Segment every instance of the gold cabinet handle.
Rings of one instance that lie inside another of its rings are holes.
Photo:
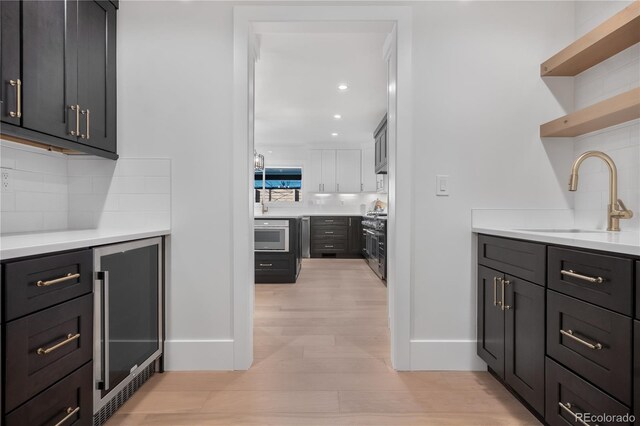
[[[574,271],[569,269],[570,270],[561,270],[561,275],[572,277],[578,279],[592,283],[599,284],[603,283],[604,281],[605,280],[601,277],[593,277],[580,274]]]
[[[82,134],[79,136],[83,139],[90,139],[90,111],[91,110],[87,109],[86,110],[82,110],[81,113],[82,115],[86,115],[85,121],[86,125],[86,134]]]
[[[79,406],[75,408],[69,407],[65,410],[66,416],[53,426],[61,426],[68,420],[81,410]]]
[[[267,264],[261,264],[263,263],[259,264],[259,266],[264,267],[269,267],[273,266],[271,263]]]
[[[559,406],[564,410],[574,417],[575,422],[579,422],[581,424],[585,426],[591,426],[583,420],[582,419],[577,413],[572,410],[573,406],[571,403],[566,403],[559,402]]]
[[[80,277],[80,273],[68,273],[68,274],[62,277],[56,279],[45,281],[40,280],[35,284],[39,287],[45,287],[57,284],[71,280],[76,279]]]
[[[68,334],[66,339],[48,348],[38,348],[37,353],[39,355],[45,355],[50,353],[80,338],[80,333],[76,333],[78,334]]]
[[[505,300],[505,287],[510,284],[510,281],[502,279],[501,280],[502,287],[501,294],[501,308],[504,312],[504,310],[508,310],[512,307],[510,305],[506,305]]]
[[[494,306],[498,306],[500,303],[497,299],[497,282],[499,278],[500,277],[493,277],[493,304]]]
[[[332,248],[335,246],[331,245],[325,245],[325,248]]]
[[[21,107],[22,83],[20,79],[16,79],[14,80],[9,80],[9,84],[13,87],[15,87],[16,93],[16,111],[10,111],[9,114],[11,117],[15,117],[20,118],[22,114],[21,111]]]
[[[76,104],[77,105],[72,105],[69,107],[71,111],[74,111],[76,116],[75,119],[75,130],[70,130],[70,135],[75,136],[79,136],[80,134],[80,106]]]
[[[573,330],[566,330],[561,329],[560,332],[562,335],[568,337],[581,344],[593,350],[601,350],[603,347],[603,345],[597,342],[594,344],[582,339],[578,337],[574,334]]]
[[[332,231],[325,231],[325,234],[334,234],[334,232]]]

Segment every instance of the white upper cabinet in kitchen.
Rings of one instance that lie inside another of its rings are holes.
[[[336,186],[337,192],[346,193],[355,193],[360,192],[362,187],[361,164],[361,150],[357,149],[350,150],[336,150]]]
[[[362,192],[376,192],[378,188],[377,187],[376,175],[375,170],[375,146],[372,145],[370,148],[364,148],[362,151],[362,156],[361,167],[362,175],[361,179],[362,183]]]
[[[309,192],[336,192],[336,150],[311,150],[311,170],[309,184]]]

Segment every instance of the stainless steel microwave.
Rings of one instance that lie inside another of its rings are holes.
[[[255,251],[260,252],[289,252],[289,220],[279,220],[255,219],[254,226]]]

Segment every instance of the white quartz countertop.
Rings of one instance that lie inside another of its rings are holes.
[[[89,230],[71,230],[51,232],[42,232],[11,234],[0,235],[0,260],[4,260],[73,249],[103,245],[170,234],[170,229],[128,230],[104,230],[93,229]]]
[[[522,228],[524,229],[492,227],[474,227],[471,229],[475,233],[485,234],[518,239],[582,248],[632,255],[640,256],[640,230],[630,230],[618,232],[594,231],[586,230],[590,232],[572,232],[568,229],[562,229],[556,230],[535,228],[539,230]]]

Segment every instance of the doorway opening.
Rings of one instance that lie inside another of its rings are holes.
[[[350,340],[352,351],[356,342],[385,342],[388,363],[398,370],[410,370],[410,244],[398,245],[399,240],[410,241],[411,156],[410,77],[410,16],[404,7],[239,7],[234,10],[235,140],[234,159],[241,165],[235,185],[249,195],[245,200],[234,200],[234,368],[247,369],[256,360],[277,350],[273,343],[298,340],[312,342]],[[256,269],[286,269],[274,252],[254,257],[253,247],[279,251],[302,246],[304,215],[310,216],[310,257],[293,274],[302,278],[306,285],[262,287],[254,294],[254,276]],[[375,53],[383,78],[380,85],[381,103],[371,91],[362,90],[368,77],[376,81],[377,71],[356,69],[366,63],[371,46],[377,45]],[[363,229],[376,233],[371,222],[383,222],[387,235],[386,241],[377,236],[374,250]],[[386,145],[387,171],[379,171],[382,139]],[[386,255],[382,266],[364,260],[370,254]],[[366,217],[366,212],[376,209],[388,213],[388,219]],[[256,165],[262,163],[261,190],[256,191]],[[277,356],[302,350],[312,356],[313,348],[289,348]],[[254,214],[261,222],[254,241],[253,224]],[[406,155],[406,167],[399,169],[395,164]],[[296,179],[288,179],[289,169],[296,169]],[[255,343],[253,311],[257,301]],[[351,74],[343,68],[350,63],[354,67]],[[278,239],[290,238],[290,244],[279,243]],[[386,278],[388,289],[384,287],[378,277]],[[344,327],[353,329],[335,333],[330,332]],[[395,141],[406,140],[401,150]],[[249,233],[241,229],[249,222]],[[288,178],[278,179],[278,171]]]

